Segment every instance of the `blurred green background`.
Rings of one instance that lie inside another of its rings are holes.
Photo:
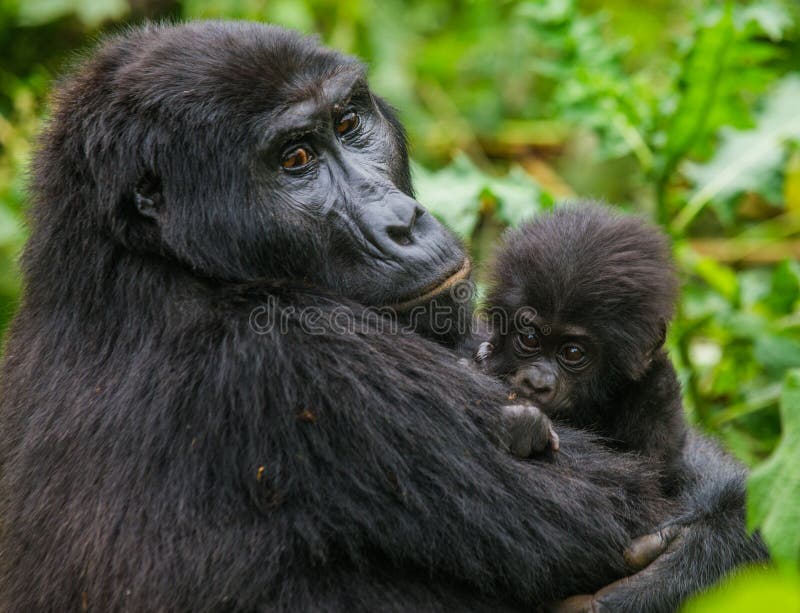
[[[33,138],[47,112],[47,97],[54,77],[102,34],[145,19],[240,18],[272,22],[319,34],[325,43],[365,59],[374,88],[398,107],[409,131],[419,199],[467,240],[480,263],[504,228],[561,200],[579,196],[600,198],[651,217],[671,234],[684,283],[681,305],[668,342],[682,379],[689,419],[753,467],[748,506],[750,525],[761,527],[786,574],[742,580],[746,592],[786,596],[784,603],[800,602],[797,569],[800,551],[800,303],[800,1],[737,2],[642,0],[451,1],[333,0],[0,0],[0,333],[14,310],[20,283],[15,262],[25,238],[25,182]],[[699,610],[710,610],[724,602],[711,594]]]

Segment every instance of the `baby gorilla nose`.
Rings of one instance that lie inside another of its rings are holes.
[[[520,369],[510,378],[510,382],[519,393],[528,398],[543,405],[547,405],[554,398],[557,386],[557,380],[556,373],[548,365],[542,364],[534,364],[528,367]]]

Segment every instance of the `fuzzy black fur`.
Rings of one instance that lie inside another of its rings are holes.
[[[678,498],[684,512],[663,526],[684,526],[682,535],[673,542],[665,553],[642,571],[630,577],[616,589],[594,601],[596,610],[625,613],[677,611],[686,598],[700,590],[713,585],[737,567],[749,563],[764,564],[768,559],[765,545],[758,534],[749,534],[745,527],[745,492],[746,470],[738,464],[714,442],[690,429],[683,451],[687,480]]]
[[[552,404],[540,403],[542,409],[559,422],[601,434],[614,448],[641,453],[658,469],[664,493],[679,501],[685,516],[664,525],[697,523],[684,542],[635,578],[631,585],[602,600],[612,610],[673,610],[691,592],[694,581],[683,576],[683,569],[694,569],[698,583],[707,586],[737,564],[767,559],[760,537],[746,535],[744,512],[744,470],[712,443],[688,428],[682,407],[680,386],[674,368],[662,347],[667,324],[672,314],[678,286],[665,235],[637,217],[622,215],[594,202],[566,205],[508,232],[492,263],[486,310],[494,316],[493,325],[508,321],[508,328],[485,331],[492,339],[477,352],[484,370],[511,382],[520,381],[519,374],[539,362],[548,362],[559,375],[555,391],[549,394]],[[561,330],[586,330],[590,338],[585,347],[592,359],[585,368],[573,372],[551,355],[573,337]],[[535,334],[539,349],[532,354],[520,353],[512,340],[520,333],[524,335]],[[665,579],[671,572],[682,576],[666,583],[664,592],[643,589],[656,578]],[[518,385],[514,391],[537,402],[536,390]],[[701,558],[715,561],[708,569],[691,557],[702,548]],[[528,317],[519,318],[520,310],[527,309]],[[720,548],[728,554],[717,558]]]
[[[414,236],[437,236],[435,252],[409,251],[408,261],[383,268],[370,243],[348,238],[335,219],[361,221],[346,210],[371,194],[411,194],[402,130],[387,105],[365,92],[360,99],[376,137],[344,157],[332,152],[321,160],[364,160],[347,174],[350,183],[326,185],[325,194],[341,193],[340,207],[304,207],[320,194],[306,175],[299,183],[277,172],[269,131],[282,123],[274,114],[301,108],[298,100],[321,99],[323,85],[358,67],[356,63],[291,32],[260,25],[214,22],[139,29],[105,42],[60,88],[34,164],[30,240],[25,251],[23,303],[8,338],[0,378],[0,611],[327,611],[524,610],[552,598],[593,590],[626,573],[621,552],[632,537],[649,531],[671,511],[654,486],[654,476],[637,459],[605,450],[587,434],[563,428],[561,453],[536,461],[518,462],[496,446],[501,386],[488,377],[464,371],[450,351],[416,333],[385,330],[356,303],[384,304],[391,298],[390,267],[399,285],[438,278],[460,254],[457,243],[422,215]],[[251,320],[255,312],[284,324],[256,334]],[[725,569],[727,550],[714,551],[709,563]],[[333,133],[322,118],[310,139]],[[311,334],[302,313],[317,313]],[[341,333],[343,317],[356,331]],[[678,573],[692,590],[695,578]]]
[[[533,397],[548,415],[572,426],[596,431],[621,448],[642,453],[661,467],[665,488],[673,493],[686,472],[681,456],[687,429],[683,413],[680,388],[674,369],[662,347],[667,324],[673,313],[677,284],[666,239],[657,229],[637,217],[621,215],[593,202],[564,206],[528,222],[507,234],[495,257],[490,275],[491,287],[487,300],[490,312],[501,312],[511,324],[506,331],[493,334],[491,355],[483,356],[486,370],[515,383],[525,368],[546,368],[555,374],[555,388],[543,397]],[[585,366],[573,370],[555,355],[575,337],[564,331],[585,331],[587,341],[577,340],[589,357]],[[514,341],[522,308],[532,309],[531,330],[542,348],[529,355],[520,352]],[[536,392],[519,384],[518,393]]]
[[[539,319],[550,323],[579,322],[599,336],[601,346],[610,349],[602,355],[608,375],[624,380],[639,379],[648,367],[653,349],[663,343],[664,325],[672,319],[677,287],[666,237],[640,218],[618,214],[599,204],[586,202],[562,206],[536,218],[507,233],[495,257],[490,274],[491,287],[486,300],[490,306],[511,309],[527,306],[535,307]]]

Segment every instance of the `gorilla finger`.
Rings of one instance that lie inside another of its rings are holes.
[[[601,604],[596,600],[594,595],[577,595],[566,599],[548,604],[543,609],[549,613],[602,613],[603,609]]]
[[[488,341],[483,341],[480,345],[474,356],[474,361],[478,363],[483,363],[490,357],[494,350],[494,346]]]
[[[507,431],[509,438],[508,442],[510,451],[517,457],[526,458],[533,454],[543,452],[554,445],[552,423],[537,407],[529,404],[519,404],[517,405],[508,405],[503,408]],[[554,443],[557,445],[557,435]]]
[[[630,575],[632,576],[624,577],[607,585],[596,592],[593,596],[598,606],[603,606],[604,599],[609,599],[614,596],[617,591],[624,588],[627,588],[631,582],[632,577],[637,575]],[[606,606],[607,610],[610,607]]]
[[[549,429],[550,446],[553,451],[558,451],[560,447],[560,440],[558,435],[551,425]]]
[[[640,570],[646,567],[666,551],[669,545],[684,532],[684,528],[677,525],[671,525],[663,528],[657,532],[643,536],[633,540],[629,547],[625,550],[624,555],[625,562],[632,571]]]

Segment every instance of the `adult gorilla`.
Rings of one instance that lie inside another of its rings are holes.
[[[596,588],[625,574],[622,552],[631,537],[648,531],[664,512],[649,475],[630,459],[607,453],[581,433],[561,430],[562,452],[554,459],[523,463],[502,451],[501,389],[487,378],[465,372],[447,349],[415,333],[386,331],[357,305],[426,304],[469,271],[461,246],[413,199],[401,127],[385,104],[369,92],[361,65],[289,32],[253,24],[207,23],[173,27],[150,27],[110,40],[60,89],[34,165],[32,234],[24,256],[25,296],[7,344],[2,380],[0,608],[5,611],[144,610],[180,611],[513,609]],[[654,608],[712,579],[740,553],[733,546],[697,552],[705,572],[669,570],[668,581],[647,581],[635,594],[656,594]],[[707,542],[728,537],[696,517],[691,531]],[[729,470],[719,483],[731,483],[731,496],[740,496],[739,474]],[[255,312],[263,326],[256,335],[250,321]],[[343,316],[352,330],[338,331]]]

